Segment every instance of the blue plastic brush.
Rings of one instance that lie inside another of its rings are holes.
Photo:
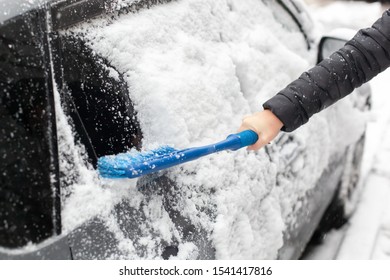
[[[231,134],[224,140],[220,142],[206,146],[190,148],[182,150],[177,150],[168,146],[161,147],[155,150],[137,153],[137,152],[122,153],[117,155],[105,156],[98,159],[98,170],[101,176],[105,178],[134,178],[153,173],[190,161],[197,159],[210,154],[225,150],[236,150],[256,143],[258,139],[258,135],[253,130],[247,130],[236,134]]]

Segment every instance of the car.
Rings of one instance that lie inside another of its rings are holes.
[[[275,141],[258,152],[239,151],[223,152],[137,179],[101,179],[96,169],[98,157],[126,152],[152,149],[164,144],[182,148],[207,144],[221,140],[238,128],[242,116],[261,109],[261,104],[309,67],[325,57],[334,43],[345,42],[345,38],[323,37],[320,44],[313,22],[302,1],[169,0],[50,0],[27,3],[17,0],[0,2],[3,11],[0,15],[0,117],[0,259],[299,259],[314,234],[342,224],[352,212],[355,197],[359,192],[359,168],[364,148],[365,118],[370,107],[371,92],[368,83],[353,94],[316,116],[306,125],[293,133],[279,135]]]
[[[387,0],[366,0],[365,2],[373,3],[374,2],[389,3],[389,1]]]

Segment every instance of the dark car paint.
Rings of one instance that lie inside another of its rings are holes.
[[[0,253],[0,259],[18,258],[23,259],[45,258],[50,259],[70,259],[106,258],[115,256],[115,240],[102,221],[96,217],[68,234],[55,237],[47,241],[47,245],[34,252],[18,254],[4,252]],[[339,159],[332,164],[337,170],[327,170],[322,176],[317,186],[311,193],[310,204],[306,205],[298,215],[302,220],[302,226],[298,229],[292,230],[290,234],[286,236],[284,245],[279,252],[279,258],[298,258],[308,240],[314,231],[328,203],[324,203],[322,207],[318,208],[318,201],[323,202],[326,195],[325,201],[330,202],[340,177],[342,166]],[[52,25],[43,24],[45,31],[42,35],[44,39],[49,40],[44,35],[49,34],[53,47],[53,54],[54,65],[65,65],[69,64],[62,56],[63,40],[56,31],[92,17],[107,13],[106,9],[102,9],[106,1],[100,0],[90,0],[86,1],[48,1],[47,6],[34,12],[40,15],[39,19],[44,23],[52,21]],[[171,206],[174,202],[170,192],[174,187],[174,183],[162,177],[155,181],[140,187],[147,197],[149,192],[159,192],[165,201],[164,206],[170,217],[176,225],[183,229],[184,239],[195,243],[202,251],[200,258],[205,259],[215,259],[215,253],[212,245],[201,229],[196,227],[174,210]],[[124,201],[115,207],[115,213],[128,213],[126,223],[122,223],[122,231],[132,238],[138,238],[134,235],[137,231],[138,219],[142,220],[142,213],[137,209],[133,209]],[[96,158],[96,150],[85,127],[82,126],[83,122],[77,109],[77,100],[66,100],[69,105],[68,114],[73,116],[73,122],[80,120],[78,134],[89,151],[90,159]],[[177,254],[176,243],[161,245],[161,255],[165,258]],[[67,79],[60,72],[61,67],[55,67],[56,77],[63,77],[57,81],[62,91],[66,91],[71,78]],[[127,11],[135,11],[141,8],[167,1],[144,1],[146,5],[136,4],[129,7]],[[58,158],[54,155],[56,136],[52,134],[50,138],[53,148],[50,158],[54,161]],[[54,215],[57,226],[54,234],[60,234],[58,226],[60,219],[58,208]],[[55,128],[54,112],[51,113],[49,125]],[[50,172],[58,177],[58,167],[56,164]],[[298,24],[299,22],[294,12],[288,10]],[[57,184],[55,195],[57,204],[59,197]],[[292,155],[289,159],[293,161],[300,153]],[[52,91],[47,99],[53,102]],[[51,73],[46,73],[45,79],[49,80]],[[306,39],[308,38],[301,26],[300,28]],[[84,9],[90,5],[95,7],[92,9]],[[48,91],[52,85],[47,81]],[[47,17],[46,8],[50,11],[48,19]],[[83,11],[82,16],[78,15],[79,11]],[[47,63],[45,69],[50,69]],[[7,19],[7,24],[12,20]],[[268,152],[272,157],[272,151]],[[61,181],[56,179],[55,183]],[[25,15],[19,17],[23,19]],[[45,30],[49,26],[50,30]],[[62,94],[62,98],[67,95]],[[46,53],[48,53],[46,44]]]
[[[305,200],[302,202],[302,206],[296,215],[301,224],[300,228],[293,229],[291,224],[285,232],[289,232],[289,236],[284,235],[284,241],[283,246],[278,250],[278,259],[297,259],[301,257],[306,247],[308,242],[319,225],[312,221],[321,221],[322,218],[334,196],[336,190],[339,185],[340,179],[343,171],[345,159],[342,154],[339,158],[334,158],[331,162],[330,167],[321,176],[315,188],[308,193]]]
[[[0,208],[8,210],[0,212],[0,246],[19,247],[31,242],[37,243],[61,231],[58,161],[55,115],[48,40],[46,27],[45,14],[42,10],[33,10],[9,20],[6,24],[0,26],[0,86],[2,93],[0,100],[1,114],[1,129],[2,133],[0,149],[0,155],[2,159],[0,163]]]

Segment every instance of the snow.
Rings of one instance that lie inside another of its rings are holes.
[[[11,18],[28,11],[43,5],[45,4],[45,0],[32,0],[14,1],[0,0],[0,23],[2,23]]]
[[[356,210],[348,223],[342,229],[330,232],[323,244],[306,258],[313,259],[390,259],[389,249],[390,239],[389,231],[390,219],[390,210],[389,206],[390,194],[390,166],[388,162],[390,157],[390,113],[388,109],[390,102],[390,97],[387,91],[387,84],[390,77],[390,71],[387,70],[372,80],[371,84],[373,92],[373,108],[374,116],[368,124],[366,144],[361,173],[361,178],[360,183],[363,188]]]
[[[230,7],[223,1],[180,1],[122,17],[114,24],[86,31],[87,40],[94,43],[92,48],[109,59],[119,72],[125,73],[143,131],[145,148],[153,147],[157,144],[168,144],[178,147],[196,146],[217,141],[237,129],[241,116],[260,108],[261,103],[258,94],[266,82],[268,94],[263,96],[263,100],[276,90],[281,82],[285,83],[308,66],[307,61],[290,50],[304,48],[304,41],[272,49],[284,34],[281,26],[276,26],[269,11],[265,11],[258,1],[244,4],[233,0]],[[181,214],[190,218],[193,224],[200,226],[211,234],[217,249],[217,258],[275,258],[278,250],[282,244],[282,232],[284,225],[278,205],[277,193],[272,188],[275,183],[275,168],[263,153],[249,154],[245,151],[237,151],[234,156],[230,153],[222,153],[184,166],[182,170],[177,168],[172,173],[179,188],[176,195],[181,198]],[[67,198],[63,211],[65,229],[70,230],[87,218],[97,214],[108,217],[111,229],[115,232],[118,239],[125,243],[124,238],[109,219],[110,215],[97,209],[108,211],[117,202],[114,198],[118,188],[91,180],[71,186],[71,195]],[[145,207],[152,225],[159,233],[162,239],[169,242],[175,234],[171,228],[172,223],[162,209],[161,198],[155,196]],[[122,194],[130,200],[143,201],[142,193],[137,193],[133,180],[127,189],[132,195],[126,195],[122,187]],[[275,32],[271,33],[264,25],[255,24],[259,14]],[[275,81],[270,77],[283,66],[286,72]],[[182,252],[178,255],[183,258],[193,257],[196,250],[188,250],[188,257]],[[247,171],[247,166],[258,166],[258,170]],[[208,208],[213,214],[202,213],[201,208]],[[137,258],[133,251],[125,257]],[[284,65],[282,58],[294,62]],[[262,40],[258,34],[264,36],[269,40]],[[265,71],[264,64],[272,68]],[[149,254],[148,258],[158,258]],[[192,246],[180,244],[186,248]]]
[[[319,6],[318,4],[322,1],[316,1],[319,3],[313,3],[313,5],[309,6],[312,16],[316,21],[320,23],[318,27],[324,32],[330,32],[335,29],[344,28],[348,28],[356,30],[371,26],[375,20],[380,16],[381,4],[376,2],[368,4],[362,1],[357,2],[349,1],[330,1],[324,5]]]
[[[106,182],[104,187],[97,187],[101,182],[92,166],[86,164],[86,153],[83,146],[78,143],[75,143],[74,134],[71,127],[69,118],[67,118],[60,104],[60,97],[58,91],[55,90],[57,129],[57,134],[59,146],[60,160],[60,172],[67,175],[62,177],[63,182],[60,184],[67,187],[61,189],[61,194],[64,199],[62,201],[63,205],[62,218],[63,230],[67,232],[89,219],[93,218],[96,214],[109,215],[112,207],[123,199],[124,195],[131,195],[135,190],[135,182],[128,180],[121,180]],[[115,188],[119,184],[122,188]],[[73,199],[67,199],[70,195]],[[71,214],[67,214],[70,210]]]
[[[261,103],[309,66],[308,58],[297,55],[305,46],[305,41],[289,40],[286,36],[293,38],[297,34],[287,32],[273,20],[272,14],[258,1],[219,1],[194,1],[189,0],[167,4],[137,13],[123,16],[115,23],[105,26],[104,22],[97,22],[97,27],[87,30],[82,26],[74,30],[83,34],[96,52],[108,58],[118,71],[125,74],[143,131],[145,149],[162,143],[179,147],[196,146],[216,141],[234,131],[239,125],[240,117],[260,109]],[[342,131],[333,131],[324,117],[316,116],[312,122],[295,135],[298,143],[304,147],[306,156],[301,157],[294,169],[304,166],[309,170],[298,175],[295,181],[280,177],[281,186],[275,187],[277,166],[270,161],[263,151],[254,154],[243,150],[233,153],[224,152],[175,169],[169,174],[179,187],[177,191],[181,213],[210,234],[216,249],[216,257],[220,259],[256,259],[275,258],[282,244],[283,230],[287,224],[294,224],[294,211],[300,207],[294,204],[316,183],[332,152],[329,135],[336,135]],[[64,204],[64,230],[70,230],[94,215],[106,217],[108,225],[120,242],[134,245],[132,240],[126,240],[111,217],[113,206],[125,197],[136,208],[145,198],[135,187],[136,181],[100,181],[94,172],[79,161],[73,161],[79,170],[81,180],[71,186]],[[143,207],[153,227],[167,243],[177,234],[172,231],[172,222],[163,210],[161,197],[155,196]],[[139,258],[133,249],[122,253],[128,258]],[[189,249],[188,254],[180,253],[179,257],[185,258],[194,257],[195,249]],[[340,106],[330,109],[329,115],[340,116]],[[345,138],[354,141],[359,135],[358,128],[355,136],[345,132]],[[72,157],[77,159],[77,145],[60,150],[75,151]],[[279,151],[275,159],[288,155],[290,151]],[[350,101],[341,103],[354,114]],[[182,243],[179,247],[192,248],[193,244]],[[208,215],[202,208],[208,208],[214,214]],[[146,258],[158,258],[154,251]],[[64,138],[69,127],[64,122]],[[72,143],[69,138],[64,142]]]
[[[266,7],[276,2],[252,0],[179,0],[143,9],[136,13],[120,14],[115,20],[102,18],[72,28],[72,33],[83,38],[92,50],[110,61],[109,76],[117,80],[123,75],[129,87],[130,97],[134,104],[143,134],[143,149],[151,149],[163,145],[169,145],[179,149],[208,144],[221,140],[238,128],[242,117],[261,109],[261,104],[276,93],[315,62],[316,51],[306,52],[307,45],[298,28],[292,28],[282,10],[274,14]],[[286,134],[281,134],[277,141],[279,145],[268,145],[268,151],[249,152],[244,149],[233,152],[222,152],[169,170],[166,175],[174,184],[167,195],[174,201],[172,208],[205,234],[215,248],[216,259],[276,259],[281,248],[286,228],[297,226],[296,214],[304,204],[306,194],[311,191],[332,157],[342,151],[361,136],[367,121],[375,122],[374,118],[353,108],[354,97],[351,96],[313,117],[308,124],[288,135],[294,140],[285,146]],[[112,180],[102,179],[87,161],[85,149],[75,138],[71,119],[67,117],[62,107],[59,92],[55,91],[56,112],[60,159],[61,184],[63,233],[68,233],[94,217],[99,217],[117,242],[118,252],[104,257],[114,259],[160,259],[162,244],[178,244],[178,255],[171,259],[195,259],[201,257],[199,244],[185,239],[166,209],[167,198],[157,192],[140,190],[141,181],[128,179]],[[389,236],[390,210],[386,203],[390,197],[387,161],[389,157],[388,134],[381,134],[389,125],[390,116],[386,115],[389,98],[378,94],[374,104],[379,120],[369,127],[371,137],[363,168],[364,177],[369,187],[364,190],[359,210],[351,221],[350,226],[334,232],[326,241],[326,251],[321,257],[333,258],[335,250],[339,250],[338,258],[387,258],[390,247]],[[305,14],[301,15],[312,31],[310,39],[318,40],[320,34],[341,25],[356,29],[371,24],[381,7],[377,4],[363,6],[360,2],[342,4],[336,3],[321,9],[313,9],[314,18],[320,19],[314,27]],[[128,212],[116,212],[115,206],[124,203],[142,215],[142,222],[137,227],[137,236],[133,238],[123,231],[123,223],[129,222]],[[118,11],[131,4],[138,4],[140,0],[116,0],[109,3],[111,11]],[[387,82],[385,77],[374,85],[374,92],[383,91]],[[38,248],[34,243],[12,253],[30,252]],[[278,16],[282,18],[283,25],[275,20]],[[102,256],[87,255],[92,259]]]
[[[390,153],[390,113],[389,109],[390,99],[388,92],[388,81],[390,77],[390,70],[386,70],[373,79],[370,83],[372,88],[373,98],[372,116],[369,120],[367,128],[365,151],[363,158],[360,183],[362,191],[354,213],[349,222],[342,229],[329,232],[323,244],[306,258],[311,259],[359,259],[363,260],[372,259],[390,259],[390,237],[389,233],[390,217],[390,209],[389,205],[390,195],[390,167],[389,163]],[[318,19],[326,25],[330,23],[350,28],[361,28],[369,26],[380,16],[383,10],[378,3],[371,4],[351,2],[346,3],[336,2],[324,7],[312,6],[313,12]],[[340,12],[345,16],[339,17]],[[355,11],[346,13],[345,11]]]
[[[136,4],[140,2],[140,0],[114,0],[104,4],[107,6],[107,5],[110,7],[105,7],[114,11],[118,11],[129,6],[133,4]]]
[[[390,101],[387,90],[387,82],[390,77],[390,72],[388,71],[378,76],[373,82],[374,98],[374,107],[376,114],[376,118],[371,125],[369,132],[371,149],[368,149],[366,157],[368,163],[363,171],[366,176],[363,178],[365,187],[357,210],[346,230],[346,235],[337,258],[342,259],[390,259],[389,249],[390,235],[389,237],[390,214],[389,204],[390,194],[390,167],[389,163],[390,153],[390,114],[388,108]]]
[[[95,52],[108,59],[115,69],[112,75],[123,74],[129,86],[130,97],[134,104],[143,133],[143,148],[147,149],[162,145],[170,145],[179,148],[208,144],[222,139],[237,129],[243,116],[262,109],[261,104],[314,63],[315,52],[305,53],[306,43],[298,31],[288,31],[274,20],[274,16],[261,0],[240,1],[236,0],[182,0],[124,15],[112,23],[103,19],[96,20],[89,26],[77,26],[72,30],[84,38]],[[176,209],[193,224],[205,230],[215,246],[217,259],[274,259],[283,244],[283,230],[296,224],[295,215],[302,204],[298,204],[314,186],[332,156],[360,137],[367,117],[352,107],[352,99],[348,98],[315,117],[306,125],[291,135],[301,152],[293,155],[295,149],[280,149],[274,146],[271,160],[264,150],[255,153],[244,150],[220,153],[173,169],[166,175],[177,184],[172,194],[177,200]],[[199,258],[197,245],[183,239],[165,210],[161,196],[157,194],[147,195],[137,190],[137,180],[101,180],[91,167],[85,164],[83,147],[74,141],[71,126],[65,114],[57,106],[62,171],[67,174],[67,189],[63,198],[63,226],[66,233],[96,215],[102,218],[119,243],[120,255],[111,257],[134,259],[144,258],[153,259],[160,258],[159,244],[179,240],[179,254],[176,259]],[[123,234],[120,228],[121,219],[114,219],[113,206],[125,199],[132,207],[143,212],[146,218],[140,238],[134,241]],[[285,158],[297,158],[292,164],[294,180],[283,172],[291,167]],[[143,256],[136,250],[141,244],[146,250]],[[159,236],[151,240],[151,234]],[[344,125],[338,125],[341,118]]]

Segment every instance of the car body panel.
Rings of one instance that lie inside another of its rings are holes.
[[[131,24],[131,18],[137,16],[137,12],[155,5],[163,8],[166,1],[119,1],[108,7],[106,1],[55,1],[44,6],[52,17],[47,18],[51,45],[51,65],[54,72],[54,97],[56,101],[57,127],[59,149],[62,201],[62,235],[48,240],[48,244],[34,252],[22,252],[12,254],[6,251],[0,251],[0,258],[40,258],[105,259],[138,258],[146,259],[189,258],[205,259],[226,258],[298,258],[316,228],[338,185],[343,169],[343,155],[348,143],[317,154],[318,144],[329,134],[337,134],[337,130],[328,132],[317,130],[316,125],[326,125],[326,118],[332,125],[337,121],[331,115],[339,116],[338,108],[333,108],[302,130],[304,132],[281,136],[257,156],[238,154],[237,159],[225,154],[209,158],[210,165],[205,161],[188,165],[159,177],[147,176],[136,182],[99,182],[93,169],[98,156],[108,153],[117,153],[134,147],[139,148],[159,139],[149,131],[145,123],[145,111],[139,105],[147,95],[134,96],[134,87],[122,64],[109,55],[100,52],[98,39],[95,43],[90,40],[95,31],[89,27],[102,22],[111,24],[126,18]],[[299,39],[299,45],[294,46],[284,39],[282,34],[276,34],[285,54],[296,53],[298,63],[311,54],[314,62],[315,55],[307,49],[313,49],[314,43],[306,13],[298,1],[276,1],[281,10],[277,14],[287,11],[282,24],[286,30]],[[241,190],[234,185],[240,183],[233,170],[220,172],[222,182],[231,176],[230,189],[217,183],[215,188],[210,183],[200,184],[202,176],[214,180],[206,171],[217,166],[222,170],[233,167],[244,169],[246,164],[260,164],[257,171],[249,176],[264,176],[265,186],[253,186]],[[104,117],[107,105],[97,108],[96,112],[104,112],[97,119],[108,126],[93,136],[95,118],[88,120],[93,112],[90,105],[105,102],[112,105],[116,100],[102,98],[89,98],[93,91],[100,91],[112,97],[117,91],[119,103]],[[249,213],[256,215],[254,223],[250,223],[262,237],[255,237],[253,242],[262,243],[265,239],[269,244],[247,244],[258,249],[252,256],[243,250],[247,223],[239,223]],[[242,210],[230,212],[228,204],[234,203],[234,194],[238,196],[247,195],[249,207],[259,207],[256,211],[241,204]],[[133,135],[126,145],[119,146],[111,137],[96,139],[110,134],[111,128],[121,127],[117,141],[127,134]],[[240,64],[240,56],[232,55],[237,61],[236,68],[241,90],[245,90],[245,79],[239,76],[239,70],[247,71],[245,62]],[[287,63],[285,69],[291,77],[304,69]],[[111,122],[118,117],[117,113],[132,118],[132,122],[123,124]],[[301,171],[302,166],[317,165],[314,176]],[[262,91],[277,90],[271,80],[263,80],[267,87]],[[160,141],[178,141],[166,134],[162,134]],[[237,83],[227,81],[228,87],[222,89],[227,91],[237,87]],[[193,134],[194,144],[198,144],[205,140]],[[278,236],[270,236],[266,229],[276,229]],[[94,81],[94,74],[98,72],[103,84]],[[224,201],[219,194],[224,192],[231,197]],[[224,228],[229,222],[233,226],[229,233]],[[193,119],[204,116],[194,111]],[[232,249],[220,250],[232,243]],[[91,207],[96,208],[96,215],[91,214]],[[290,198],[290,203],[279,203]],[[88,82],[99,87],[87,86]],[[151,114],[161,113],[155,109]],[[176,124],[174,117],[170,126]],[[222,31],[219,39],[223,42]],[[176,107],[171,112],[177,114]],[[168,130],[168,125],[160,125]],[[132,32],[126,31],[129,38]],[[102,35],[100,41],[107,39]]]

